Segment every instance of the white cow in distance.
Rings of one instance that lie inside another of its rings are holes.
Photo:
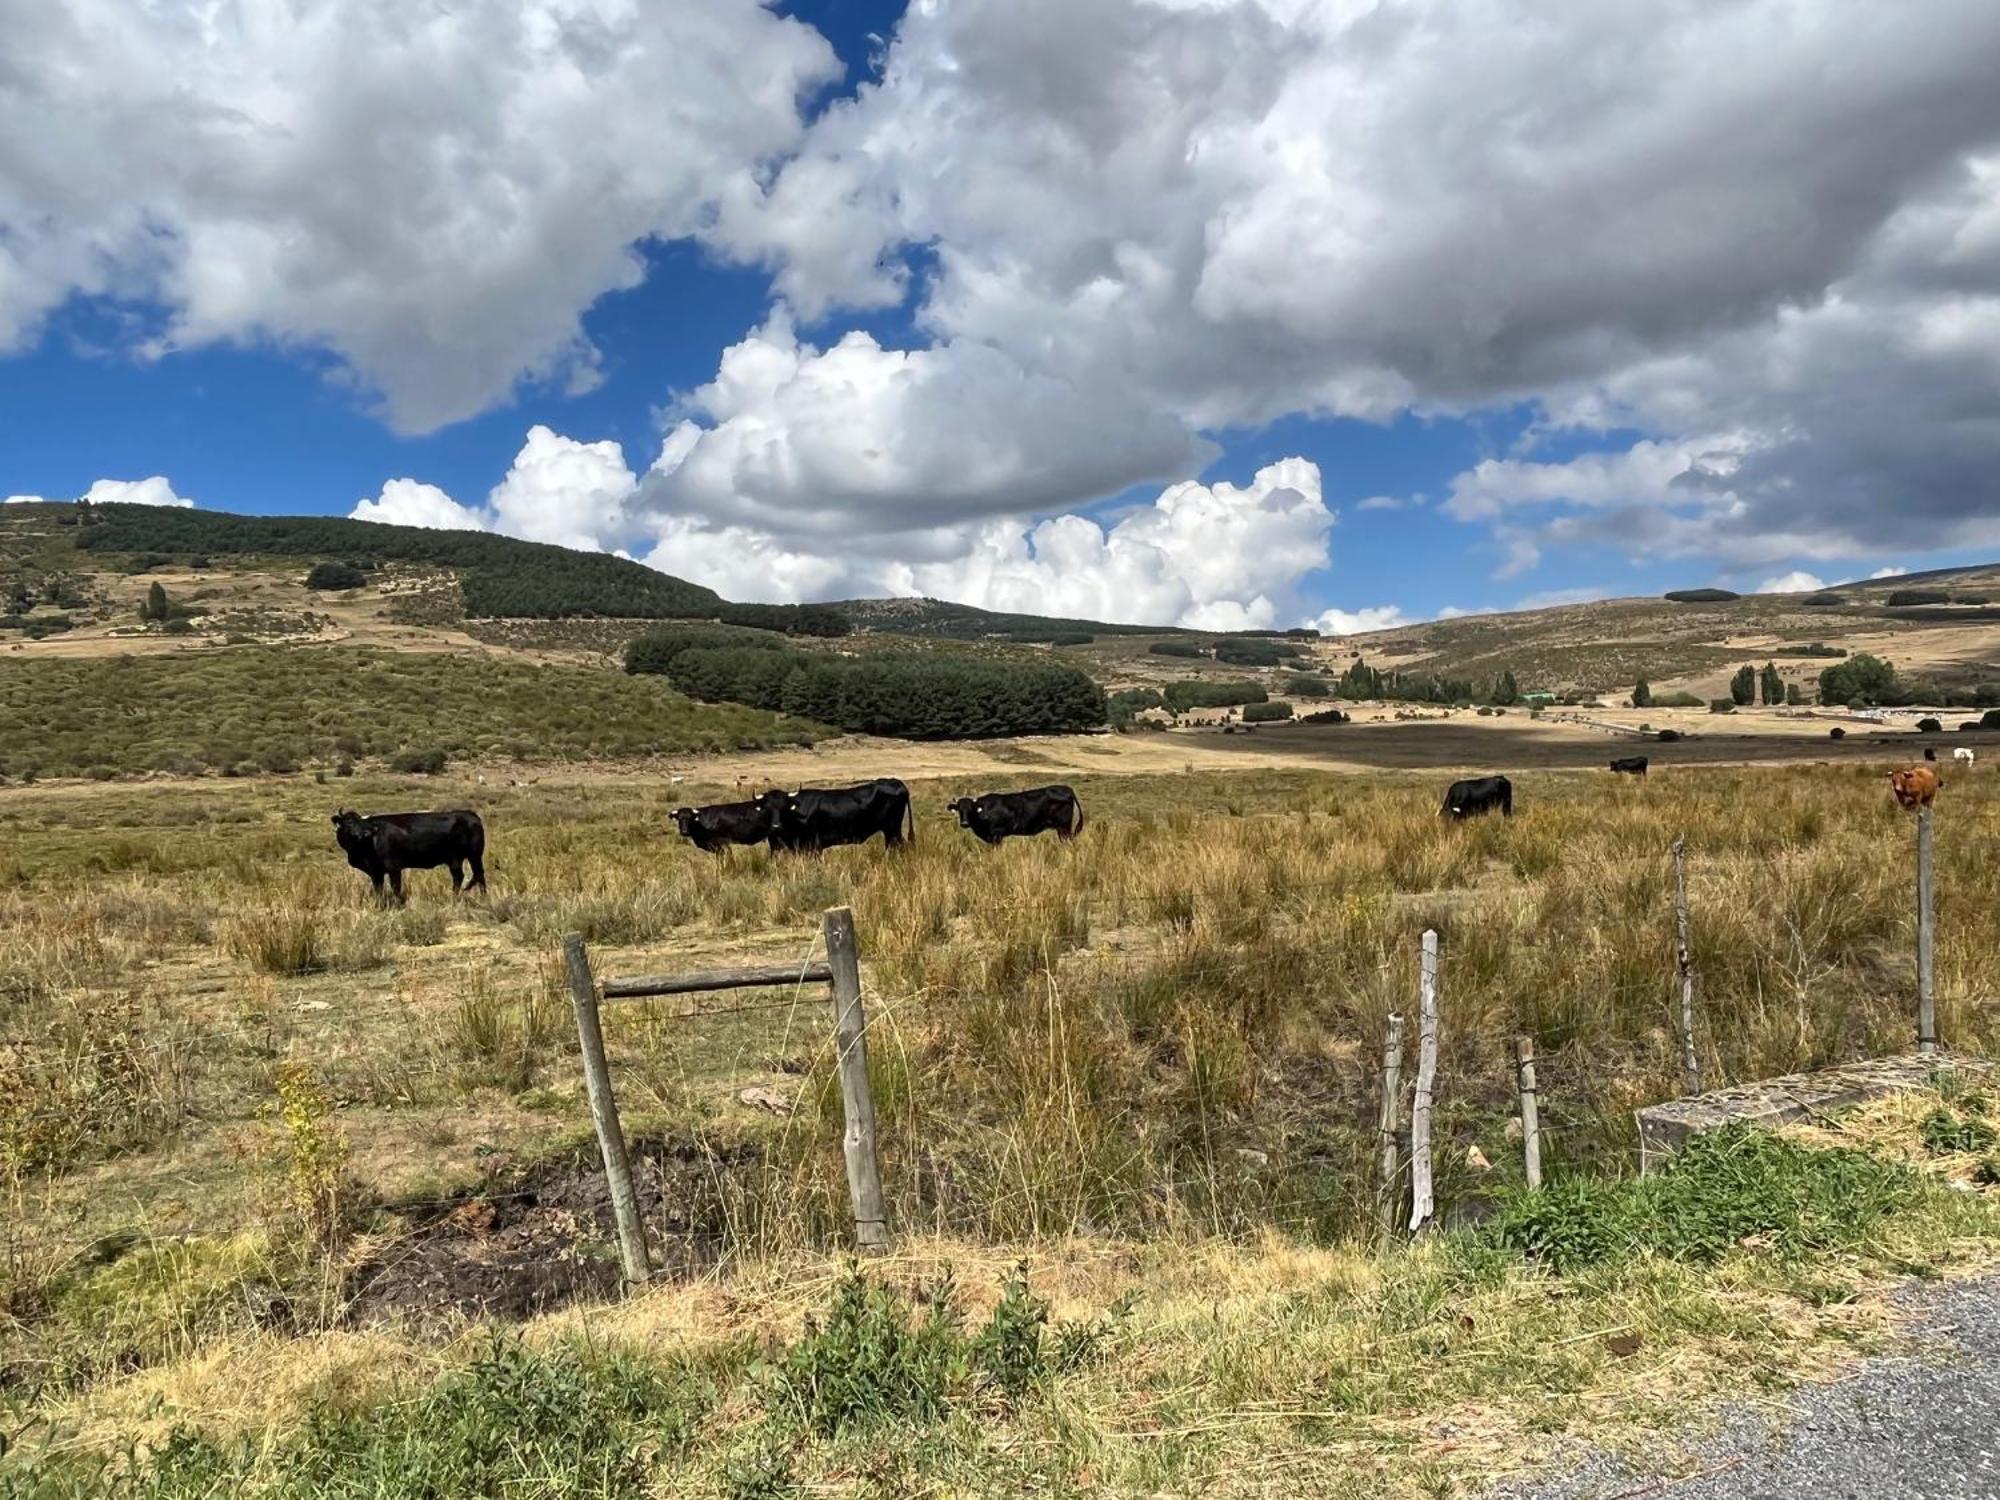
[[[1971,748],[1963,747],[1955,747],[1953,751],[1954,761],[1963,763],[1970,766],[1976,761],[1975,753]]]

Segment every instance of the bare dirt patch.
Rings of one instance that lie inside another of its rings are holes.
[[[584,1146],[528,1167],[499,1169],[481,1188],[455,1197],[406,1206],[412,1228],[371,1251],[350,1275],[346,1319],[354,1327],[397,1322],[427,1335],[446,1336],[482,1319],[525,1320],[580,1300],[609,1298],[621,1284],[615,1226],[606,1178],[594,1146]],[[684,1276],[712,1266],[722,1258],[733,1205],[743,1197],[734,1182],[759,1164],[754,1146],[715,1151],[693,1141],[634,1141],[633,1172],[656,1268],[666,1276]]]

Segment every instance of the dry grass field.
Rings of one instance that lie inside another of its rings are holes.
[[[1249,759],[1283,740],[1266,732],[1172,770],[1178,736],[1142,736],[1144,774],[1068,773],[1091,817],[1082,838],[983,848],[953,826],[942,804],[963,789],[1045,781],[1056,758],[1026,746],[922,749],[916,848],[710,859],[665,836],[671,806],[816,763],[806,751],[716,763],[679,784],[600,771],[504,778],[189,780],[0,788],[0,1419],[11,1438],[0,1486],[92,1494],[121,1463],[133,1493],[380,1493],[391,1475],[431,1476],[404,1493],[1192,1492],[1447,1493],[1563,1432],[1658,1418],[1691,1391],[1807,1373],[1887,1327],[1869,1289],[1888,1274],[1985,1256],[1996,1226],[1970,1150],[1955,1193],[1899,1160],[1738,1146],[1688,1173],[1690,1199],[1664,1208],[1629,1181],[1632,1109],[1677,1092],[1669,1008],[1668,844],[1688,839],[1706,1073],[1741,1080],[1908,1046],[1913,1024],[1909,824],[1874,764],[1672,767],[1641,784],[1587,770],[1517,774],[1518,816],[1454,827],[1435,817],[1438,777],[1335,774]],[[808,958],[823,909],[850,904],[860,927],[885,1184],[905,1248],[868,1283],[838,1290],[847,1214],[823,995],[763,992],[610,1008],[611,1060],[668,1286],[621,1305],[555,945],[581,931],[602,975]],[[1444,939],[1439,1195],[1448,1232],[1414,1253],[1373,1258],[1375,1060],[1386,1014],[1413,1005],[1418,934]],[[1938,810],[1941,1028],[1952,1047],[1990,1053],[2000,1026],[2000,770],[1952,776]],[[453,903],[442,872],[415,876],[408,908],[380,910],[331,843],[331,809],[474,804],[488,819],[490,896]],[[1517,1033],[1536,1038],[1555,1187],[1532,1202],[1519,1189],[1507,1048]],[[1662,1229],[1749,1194],[1757,1204],[1694,1248]],[[1927,1101],[1980,1136],[1979,1099]],[[525,1323],[524,1342],[467,1333],[483,1319]],[[506,1453],[481,1450],[477,1431],[519,1432]]]

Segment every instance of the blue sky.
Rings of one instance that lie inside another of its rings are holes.
[[[2000,108],[1988,96],[2000,26],[1967,5],[1949,48],[1866,7],[1832,3],[1809,35],[1758,0],[1719,20],[1648,3],[1525,43],[1488,7],[1388,6],[1425,46],[1251,0],[1190,15],[1135,0],[938,6],[907,18],[892,0],[716,1],[700,26],[660,0],[521,0],[553,33],[370,16],[386,77],[441,78],[439,57],[496,59],[493,91],[437,89],[427,119],[384,125],[366,84],[302,59],[255,98],[233,91],[269,40],[131,19],[132,58],[160,57],[185,88],[148,101],[76,80],[61,19],[102,19],[107,0],[64,0],[19,44],[27,90],[0,81],[0,125],[25,129],[17,157],[0,159],[0,494],[60,497],[155,475],[202,507],[479,525],[625,551],[745,598],[923,590],[1001,607],[1229,624],[1358,623],[1721,581],[1741,589],[1989,559],[2000,546]],[[1919,138],[1845,151],[1803,128],[1745,140],[1732,104],[1761,99],[1852,125],[1924,100]],[[1799,82],[1864,35],[1902,65],[1852,100]],[[30,112],[105,128],[101,171]],[[1781,51],[1735,80],[1712,77],[1715,50],[1763,41]],[[176,140],[147,162],[117,110]],[[1468,128],[1495,140],[1492,161],[1465,161]],[[1638,41],[1654,76],[1614,77]]]

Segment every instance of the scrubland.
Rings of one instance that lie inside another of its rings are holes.
[[[1633,1108],[1676,1093],[1666,847],[1687,838],[1705,1075],[1756,1078],[1908,1046],[1913,1028],[1911,827],[1871,767],[1517,775],[1517,817],[1450,826],[1423,779],[1275,771],[1073,778],[1091,819],[1081,838],[984,849],[949,823],[954,780],[920,783],[916,848],[709,859],[666,837],[668,807],[725,788],[638,782],[266,778],[0,790],[0,1380],[13,1484],[87,1492],[106,1457],[140,1493],[377,1493],[397,1473],[434,1492],[625,1493],[1276,1491],[1447,1493],[1561,1433],[1656,1419],[1693,1392],[1805,1374],[1887,1327],[1869,1288],[1892,1273],[1978,1263],[1993,1243],[1979,1087],[1941,1078],[1944,1094],[1849,1141],[1726,1141],[1672,1189],[1630,1183]],[[555,943],[581,931],[602,974],[808,958],[823,908],[850,904],[860,929],[885,1184],[903,1248],[844,1284],[845,1200],[823,994],[757,992],[607,1008],[613,1067],[668,1284],[610,1306],[607,1225],[586,1193],[590,1139]],[[1417,935],[1434,926],[1444,948],[1439,1233],[1414,1250],[1375,1255],[1374,1068],[1386,1015],[1414,1007]],[[1954,1049],[1993,1050],[2000,800],[1987,771],[1953,776],[1938,809],[1940,1026]],[[330,811],[468,803],[487,816],[491,897],[453,903],[442,872],[414,876],[407,909],[378,909],[331,843]],[[1508,1056],[1518,1034],[1536,1039],[1553,1186],[1532,1198],[1518,1188]],[[525,1279],[518,1304],[491,1297],[503,1244]],[[480,1311],[527,1315],[499,1340],[476,1329]],[[1934,1110],[1966,1129],[1924,1132]]]

